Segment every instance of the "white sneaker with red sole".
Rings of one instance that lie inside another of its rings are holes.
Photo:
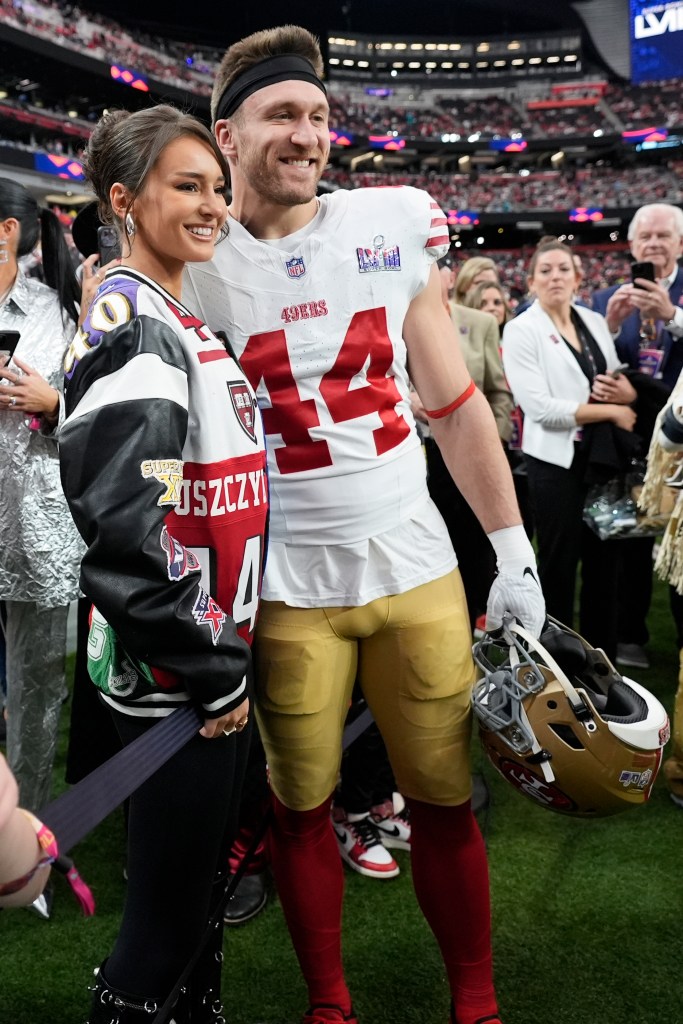
[[[394,878],[400,873],[400,868],[383,843],[378,828],[368,814],[361,816],[347,816],[342,808],[333,808],[332,821],[341,857],[348,866],[363,875],[374,878]]]

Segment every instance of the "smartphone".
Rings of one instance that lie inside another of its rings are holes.
[[[99,261],[100,268],[104,266],[121,255],[121,251],[118,233],[115,227],[108,225],[101,225],[97,230]]]
[[[655,273],[655,268],[653,263],[648,261],[643,262],[634,262],[630,265],[632,281],[635,283],[635,278],[642,278],[654,283],[656,282]],[[636,284],[635,287],[643,287]]]
[[[6,356],[8,362],[12,357],[20,338],[20,332],[11,330],[2,330],[0,333],[0,356]]]
[[[612,371],[610,371],[609,375],[614,378],[618,378],[626,370],[630,369],[630,364],[626,363],[621,363],[617,368]]]

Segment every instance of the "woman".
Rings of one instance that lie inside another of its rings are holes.
[[[471,288],[464,297],[463,304],[471,308],[493,315],[498,324],[501,336],[505,325],[512,315],[505,293],[500,283],[489,281],[484,281]]]
[[[458,271],[455,283],[454,302],[465,305],[465,297],[471,289],[484,282],[495,283],[499,282],[499,275],[494,261],[487,257],[471,257],[464,262]]]
[[[4,757],[0,753],[0,909],[29,905],[37,899],[44,889],[49,877],[51,864],[56,847],[52,833],[33,815],[18,807],[18,786]]]
[[[250,644],[258,606],[267,506],[263,434],[254,396],[232,354],[179,300],[184,263],[210,260],[226,219],[226,164],[212,136],[200,122],[166,105],[133,113],[111,112],[98,123],[88,146],[85,171],[98,199],[101,219],[116,226],[122,239],[122,264],[108,271],[67,357],[66,421],[60,439],[64,489],[76,523],[88,547],[82,563],[82,589],[93,604],[88,667],[126,745],[181,705],[193,704],[204,723],[197,735],[131,796],[128,835],[128,884],[122,923],[114,948],[98,975],[88,1024],[142,1021],[167,998],[195,950],[224,891],[230,833],[248,747]],[[203,1024],[221,1021],[220,988],[222,931],[218,923],[173,1014],[178,1024],[190,1018]]]
[[[572,624],[576,570],[580,559],[582,563],[580,630],[592,644],[603,647],[613,659],[616,646],[615,558],[613,548],[602,542],[583,524],[582,511],[588,487],[587,479],[590,454],[583,428],[604,422],[632,432],[636,417],[629,405],[637,396],[627,377],[616,372],[620,362],[603,316],[573,304],[572,297],[578,282],[570,248],[555,240],[541,244],[531,258],[528,281],[537,298],[531,307],[505,325],[503,337],[503,363],[511,389],[525,416],[522,449],[525,455],[538,541],[539,571],[549,613],[568,625]]]
[[[72,521],[61,489],[57,445],[53,429],[63,417],[62,387],[64,355],[76,327],[78,289],[61,226],[52,212],[40,208],[24,187],[7,178],[0,178],[0,329],[19,336],[11,363],[0,357],[0,513],[2,524],[0,551],[0,598],[6,608],[7,706],[7,748],[9,764],[19,783],[22,806],[36,812],[49,800],[59,712],[65,693],[66,624],[69,603],[78,596],[78,576],[83,546]],[[45,283],[25,275],[19,262],[41,243]]]

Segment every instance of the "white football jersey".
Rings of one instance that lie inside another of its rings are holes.
[[[372,538],[405,522],[424,506],[426,491],[425,466],[410,406],[403,324],[410,302],[426,285],[432,263],[447,251],[449,241],[445,216],[426,192],[409,187],[341,191],[322,197],[317,217],[300,232],[274,242],[260,241],[232,219],[228,238],[217,247],[213,261],[188,267],[183,298],[215,330],[224,331],[257,395],[267,435],[272,515],[271,540],[292,544],[348,544]]]

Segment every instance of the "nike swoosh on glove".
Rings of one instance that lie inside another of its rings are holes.
[[[531,567],[527,567],[521,576],[501,572],[495,578],[489,593],[486,612],[486,629],[490,631],[501,628],[504,614],[511,615],[536,638],[540,636],[546,621],[546,609],[544,597],[535,573]]]

